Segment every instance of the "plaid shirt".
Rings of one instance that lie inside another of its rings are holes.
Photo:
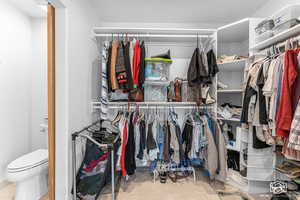
[[[300,101],[299,101],[295,112],[293,120],[291,126],[291,131],[289,137],[288,148],[289,148],[300,151],[298,150],[300,150]]]

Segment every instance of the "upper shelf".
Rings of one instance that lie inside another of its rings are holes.
[[[278,43],[290,38],[294,36],[296,36],[300,34],[300,25],[297,25],[293,27],[278,34],[264,41],[257,44],[252,47],[250,49],[255,51],[264,49]]]
[[[132,28],[114,27],[95,27],[94,26],[93,31],[95,34],[116,34],[120,33],[137,34],[135,33],[142,34],[183,34],[183,35],[187,34],[191,35],[199,34],[210,35],[216,32],[216,29],[195,29],[175,28]]]
[[[207,38],[214,37],[214,33],[216,33],[216,29],[195,29],[173,28],[133,28],[113,27],[94,27],[92,31],[94,37],[99,38],[111,38],[112,36],[117,37],[122,35],[123,37],[126,32],[128,37],[132,37],[145,38],[149,39],[149,41],[154,42],[152,41],[159,42],[196,42],[197,38]]]
[[[237,60],[230,62],[218,63],[218,64],[220,71],[243,71],[245,67],[246,61],[246,59],[240,59],[242,60]]]
[[[241,20],[231,24],[226,25],[222,27],[218,28],[218,42],[223,43],[229,43],[242,42],[248,40],[249,36],[249,23],[250,19],[248,18]]]

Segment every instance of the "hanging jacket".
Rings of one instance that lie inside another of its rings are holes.
[[[107,80],[107,87],[108,87],[107,89],[109,94],[112,90],[111,75],[111,68],[112,52],[112,43],[110,42],[107,54],[108,54],[106,66]]]
[[[226,141],[225,137],[222,132],[220,125],[216,122],[215,121],[216,125],[217,141],[218,156],[218,160],[219,162],[217,172],[220,179],[221,180],[225,182],[226,181],[228,169],[227,164],[227,152]]]
[[[130,52],[130,42],[126,42],[128,43],[123,43],[124,58],[126,74],[127,78],[127,89],[131,90],[132,88],[133,90],[133,82],[131,68],[129,50]]]
[[[216,76],[215,75],[219,72],[219,70],[216,59],[215,55],[212,49],[207,53],[208,68],[209,78],[208,83],[212,83],[212,78]]]
[[[128,78],[126,70],[124,51],[124,47],[125,47],[121,41],[117,50],[116,66],[115,64],[116,71],[116,75],[119,87],[118,89],[127,90],[129,89],[128,82]]]
[[[189,86],[196,86],[202,83],[206,83],[205,82],[208,76],[209,75],[203,62],[199,48],[196,48],[194,52],[189,65],[187,77]]]
[[[119,89],[118,80],[117,81],[116,70],[116,66],[117,56],[118,52],[119,42],[115,41],[112,43],[111,58],[111,66],[109,72],[110,70],[110,76],[111,86],[112,90],[116,90]]]
[[[157,148],[156,144],[153,134],[152,126],[153,128],[153,122],[148,125],[147,141],[146,145],[147,147],[147,151],[149,154],[149,151]]]
[[[206,117],[202,119],[205,121],[204,126],[204,128],[207,140],[207,147],[208,148],[204,149],[205,165],[206,170],[210,173],[209,174],[210,179],[214,179],[216,177],[218,168],[219,160],[219,156],[216,143],[215,142],[213,134],[210,129],[209,127],[207,118]]]
[[[135,142],[134,127],[133,118],[133,114],[131,114],[129,124],[128,131],[128,135],[125,152],[125,168],[128,175],[133,175],[135,172],[136,167],[135,156]]]
[[[142,119],[139,126],[140,136],[140,142],[139,151],[137,157],[138,158],[141,160],[143,159],[144,155],[144,151],[146,148],[146,132],[145,121],[143,120]]]
[[[144,41],[142,41],[142,43],[140,47],[140,68],[138,78],[140,87],[141,86],[144,84],[145,80],[145,58],[146,54]]]
[[[184,151],[185,159],[185,160],[189,160],[190,158],[189,159],[189,154],[191,150],[192,146],[192,141],[193,135],[192,137],[193,131],[193,125],[191,125],[192,122],[188,120],[185,124],[182,135],[182,140],[185,147]]]

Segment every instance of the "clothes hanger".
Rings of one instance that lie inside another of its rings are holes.
[[[113,125],[116,125],[120,120],[123,114],[123,111],[121,110],[119,110],[116,116],[112,122]]]
[[[125,33],[125,44],[128,44],[129,40],[128,37],[128,33]]]
[[[197,32],[197,48],[199,48],[199,34]]]

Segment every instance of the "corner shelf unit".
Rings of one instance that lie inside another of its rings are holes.
[[[268,152],[264,154],[260,153],[260,151],[256,151],[252,146],[252,130],[245,129],[241,127],[240,120],[232,119],[225,119],[221,118],[219,119],[231,125],[233,134],[236,138],[236,145],[238,149],[233,146],[227,146],[227,149],[239,152],[240,156],[240,172],[236,171],[229,173],[228,182],[230,184],[237,187],[246,192],[253,193],[264,193],[269,191],[270,178],[264,178],[268,173],[261,169],[261,163],[254,165],[251,164],[256,162],[257,156],[265,156],[265,158],[272,158],[272,153]],[[249,18],[225,26],[218,29],[217,36],[218,34],[218,50],[217,54],[219,58],[224,55],[231,56],[235,55],[249,57],[252,52],[252,48],[254,45],[255,38],[253,38],[254,33],[254,29],[261,19]],[[244,81],[244,70],[248,63],[248,59],[242,59],[218,64],[220,71],[216,80],[228,86],[226,89],[217,89],[217,101],[218,105],[222,105],[224,103],[230,103],[235,105],[242,106],[243,92],[242,88]],[[252,165],[247,165],[243,159],[243,155],[247,148],[247,163]],[[260,48],[268,44],[268,42],[257,45],[256,48]],[[260,178],[256,177],[254,172],[255,170],[262,175]],[[245,178],[239,173],[246,170]],[[254,150],[256,154],[251,154]]]

